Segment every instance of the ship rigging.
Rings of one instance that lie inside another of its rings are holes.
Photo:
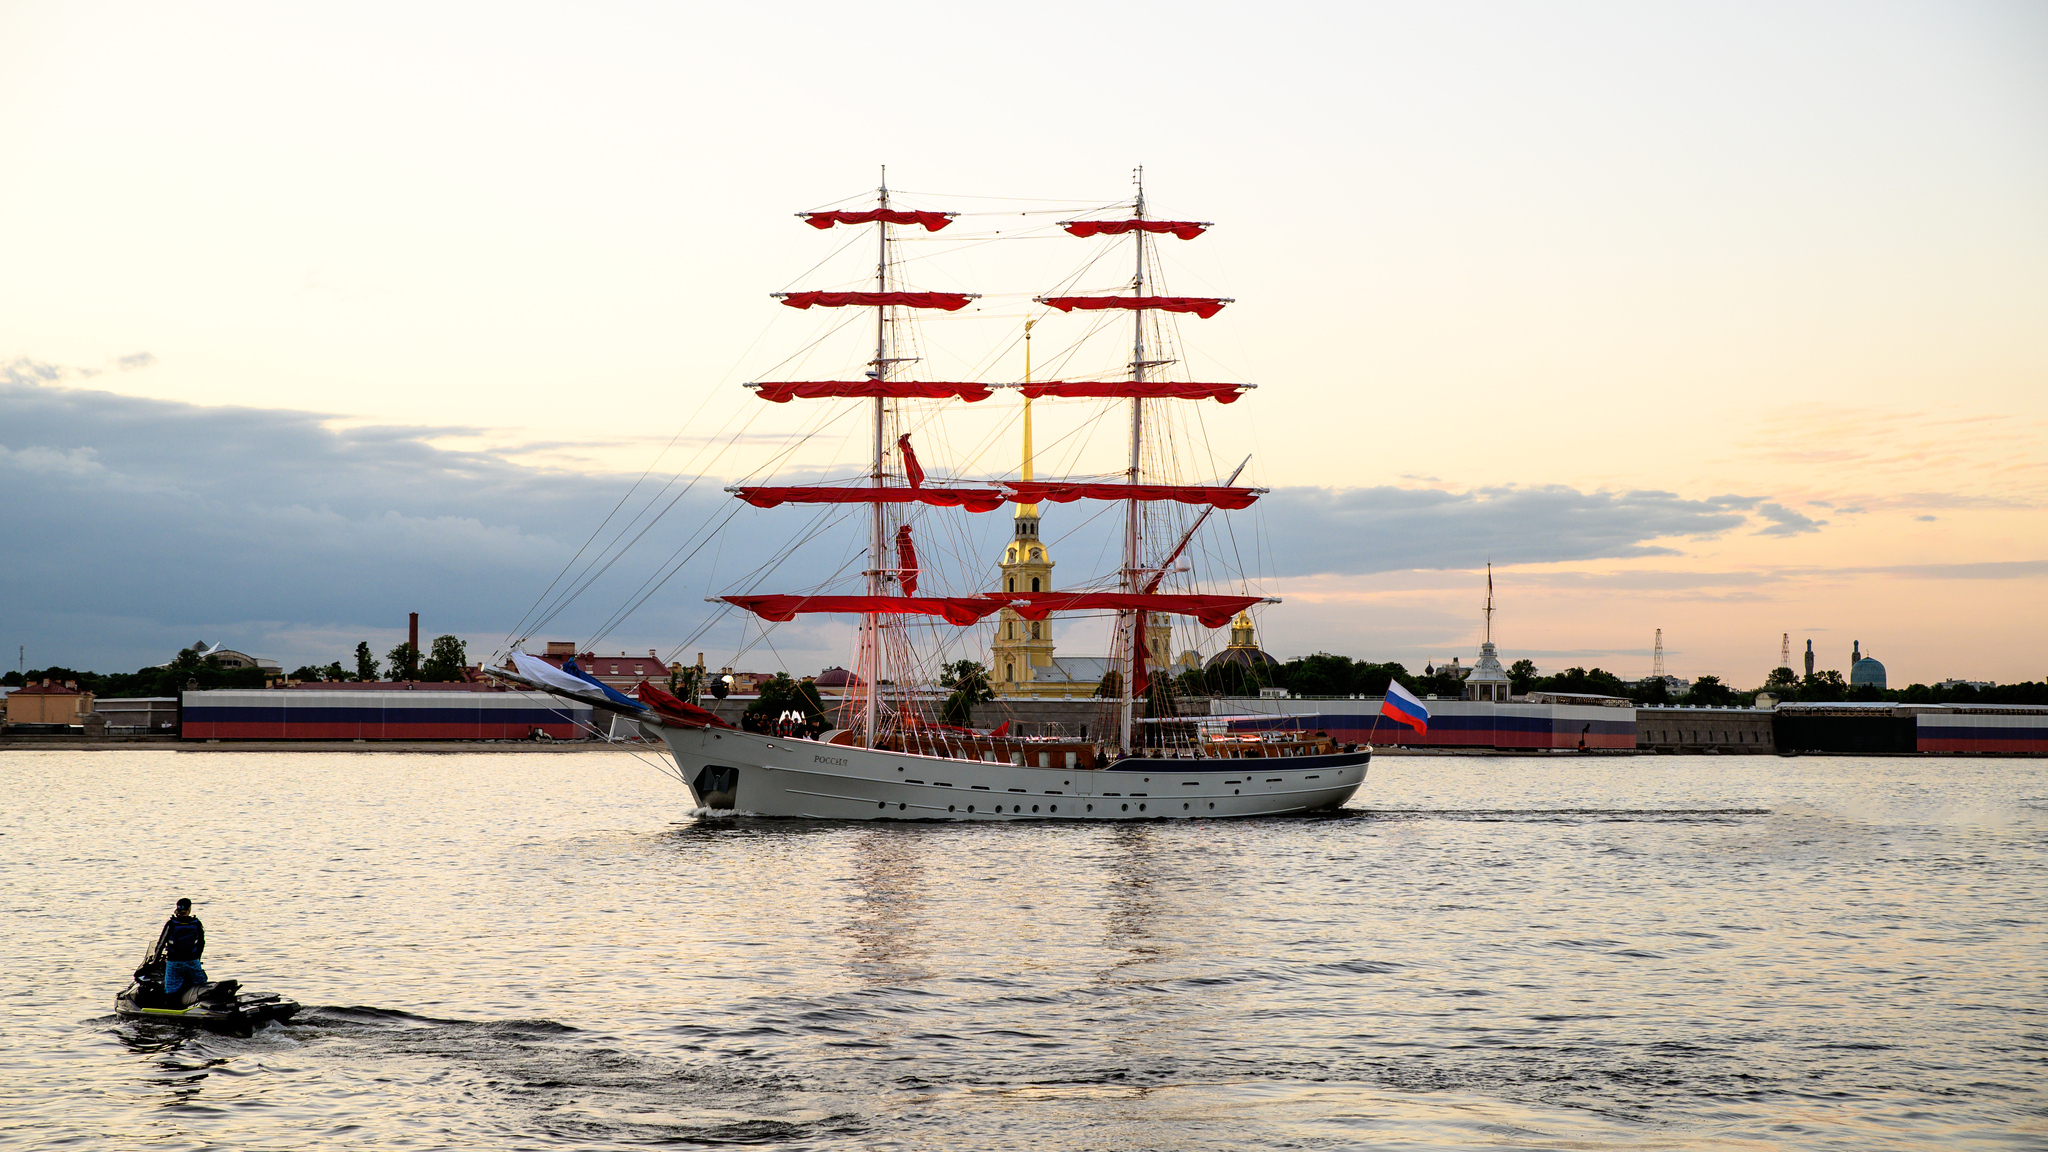
[[[1157,290],[1155,243],[1194,241],[1214,225],[1151,216],[1139,171],[1134,198],[1112,207],[1115,217],[1060,220],[1066,236],[1131,244],[1133,273],[1116,292],[1076,293],[1077,274],[1056,293],[1030,297],[1040,311],[1025,323],[1026,379],[1012,384],[920,379],[918,349],[899,335],[922,312],[958,313],[982,297],[974,292],[925,290],[901,279],[897,229],[933,235],[953,225],[957,213],[900,207],[892,198],[885,171],[871,208],[827,208],[798,214],[811,228],[875,228],[872,282],[854,290],[796,288],[773,295],[790,309],[872,309],[873,350],[859,379],[757,381],[749,386],[763,403],[858,400],[867,408],[864,473],[855,482],[735,484],[726,491],[754,508],[845,505],[864,510],[862,592],[728,592],[715,600],[772,623],[815,613],[849,614],[857,618],[853,676],[835,728],[811,740],[738,732],[692,704],[644,683],[633,700],[605,689],[609,709],[631,715],[665,743],[701,802],[768,814],[841,817],[1117,819],[1267,814],[1335,807],[1362,783],[1370,753],[1310,733],[1250,743],[1229,738],[1226,725],[1181,716],[1148,648],[1153,618],[1165,615],[1216,630],[1267,598],[1242,586],[1229,592],[1163,590],[1214,513],[1250,508],[1265,490],[1238,484],[1244,462],[1219,482],[1187,483],[1172,464],[1176,439],[1154,427],[1171,404],[1234,403],[1251,385],[1175,379],[1164,370],[1180,361],[1157,329],[1164,317],[1210,318],[1235,301],[1227,297],[1170,295]],[[973,628],[998,613],[1031,621],[1032,635],[1053,614],[1111,613],[1111,666],[1098,691],[1112,715],[1094,740],[1032,740],[934,723],[929,693],[931,655],[912,641],[912,621],[934,618],[948,628]],[[1015,504],[1035,522],[1037,505],[1080,502],[1120,509],[1120,557],[1108,586],[993,590],[922,595],[913,510],[971,516]],[[902,404],[978,404],[1014,388],[1024,402],[1026,457],[1019,477],[978,480],[928,476],[919,461]],[[1120,475],[1040,478],[1030,462],[1029,406],[1040,399],[1074,399],[1124,407],[1127,432]],[[1032,380],[1028,364],[1030,329],[1052,315],[1129,317],[1128,362],[1096,378]],[[590,691],[514,646],[510,677],[569,695]],[[1173,801],[1161,803],[1148,773],[1174,774]],[[1026,814],[1016,794],[1040,797]],[[1246,760],[1276,762],[1253,773]]]

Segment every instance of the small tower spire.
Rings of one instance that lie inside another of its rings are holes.
[[[1657,628],[1655,634],[1655,640],[1653,652],[1653,662],[1652,677],[1656,679],[1663,679],[1665,675],[1664,656],[1661,628]]]
[[[1021,479],[1028,482],[1034,479],[1033,458],[1032,399],[1027,393],[1023,402],[1022,427],[1022,458]],[[1029,384],[1031,380],[1032,365],[1031,350],[1031,330],[1038,320],[1029,318],[1024,325],[1024,383]],[[1040,515],[1037,504],[1018,504],[1014,513],[1015,519],[1036,518]]]
[[[1491,644],[1491,619],[1494,611],[1493,598],[1493,583],[1491,575],[1490,559],[1487,563],[1487,595],[1484,612],[1485,618],[1485,642]]]

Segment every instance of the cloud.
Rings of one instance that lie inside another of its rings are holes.
[[[494,452],[448,447],[473,427],[348,426],[321,412],[197,405],[62,386],[77,373],[24,359],[0,365],[0,464],[11,498],[0,505],[0,533],[25,542],[0,569],[0,595],[17,607],[15,641],[41,653],[33,662],[126,669],[155,662],[201,635],[293,665],[337,659],[361,637],[380,651],[396,640],[408,611],[420,611],[428,633],[452,632],[489,651],[566,570],[560,589],[589,586],[534,638],[585,640],[603,631],[618,608],[646,594],[646,606],[609,633],[608,645],[668,648],[688,638],[713,656],[761,644],[758,624],[733,616],[718,623],[704,596],[755,588],[788,591],[851,587],[860,569],[853,509],[747,509],[722,492],[725,480],[624,476],[535,467]],[[1550,486],[1449,491],[1437,488],[1277,489],[1259,505],[1264,558],[1245,562],[1259,576],[1340,578],[1397,571],[1672,555],[1659,539],[1711,536],[1744,526],[1760,499],[1732,494],[1691,500],[1663,491],[1594,492]],[[931,511],[918,523],[935,593],[963,593],[987,587],[1010,518]],[[1072,584],[1114,570],[1116,517],[1074,509],[1049,536]],[[801,670],[846,660],[844,622],[823,619],[778,628],[755,657]],[[1243,534],[1245,518],[1214,518],[1204,533],[1210,556]],[[638,542],[614,562],[610,542]],[[1756,579],[1730,574],[1690,586]],[[1086,621],[1066,632],[1079,645]],[[969,656],[979,635],[961,634]]]
[[[161,658],[198,635],[273,635],[312,628],[396,633],[409,610],[421,611],[428,628],[496,642],[620,501],[631,480],[524,469],[484,453],[450,451],[422,442],[443,429],[331,428],[321,413],[196,405],[51,386],[69,372],[19,359],[0,368],[0,469],[11,497],[0,505],[0,531],[31,546],[13,549],[0,572],[0,594],[15,609],[16,637],[51,661],[123,669]],[[607,612],[572,613],[559,621],[564,639],[593,626],[646,574],[646,567],[622,563],[592,588]],[[680,533],[727,497],[707,493],[649,536],[650,553],[666,554]],[[335,652],[258,650],[289,663]],[[672,613],[649,628],[658,636],[684,630]]]
[[[1588,492],[1554,485],[1481,488],[1461,493],[1432,488],[1278,489],[1260,502],[1279,576],[1331,573],[1367,574],[1407,569],[1474,568],[1487,562],[1518,564],[1676,555],[1675,549],[1651,543],[1667,537],[1711,537],[1744,525],[1755,498],[1728,495],[1693,501],[1664,491]]]
[[[1764,503],[1756,510],[1766,519],[1772,521],[1771,525],[1758,531],[1753,535],[1770,536],[1790,536],[1815,532],[1828,522],[1824,520],[1816,520],[1776,503]]]
[[[124,371],[130,371],[147,368],[153,366],[157,363],[157,356],[147,351],[120,357],[116,360],[117,367]]]
[[[2048,560],[2031,560],[1945,564],[1882,566],[1843,570],[1850,572],[1941,579],[1981,580],[1986,579],[2024,579],[2048,576]]]
[[[1938,520],[1938,517],[1931,515],[1921,515],[1915,517],[1915,521],[1926,522],[1933,522]]]

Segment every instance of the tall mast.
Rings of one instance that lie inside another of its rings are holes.
[[[1125,667],[1121,680],[1121,748],[1132,750],[1135,702],[1135,680],[1143,637],[1138,634],[1138,612],[1121,612],[1123,631],[1130,639],[1123,654]],[[1126,592],[1140,592],[1138,580],[1141,516],[1138,499],[1127,499],[1122,588]],[[1128,483],[1135,486],[1140,482],[1143,400],[1134,395],[1130,403]],[[1144,311],[1133,309],[1133,348],[1130,369],[1133,383],[1145,380]],[[1135,241],[1134,296],[1146,296],[1146,232],[1142,227],[1133,231]],[[1146,218],[1141,166],[1136,173],[1137,187],[1133,218],[1140,220]]]
[[[877,744],[881,671],[881,615],[870,612],[863,615],[862,675],[865,680],[862,741],[865,747]],[[868,590],[870,597],[888,594],[884,576],[886,539],[884,505],[878,500],[871,505],[871,530]],[[873,399],[871,485],[878,489],[884,486],[886,399],[878,395]],[[886,305],[876,306],[876,342],[872,375],[877,381],[886,381],[891,365],[888,350]],[[878,259],[876,277],[876,292],[888,292],[889,222],[878,219]],[[881,169],[879,208],[886,210],[889,206],[885,164]]]

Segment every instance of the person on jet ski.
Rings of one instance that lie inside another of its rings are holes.
[[[206,944],[203,923],[191,914],[192,901],[188,898],[180,898],[176,903],[174,916],[165,923],[156,946],[155,955],[165,961],[163,979],[165,995],[175,995],[188,984],[204,984],[208,980],[200,961]]]

